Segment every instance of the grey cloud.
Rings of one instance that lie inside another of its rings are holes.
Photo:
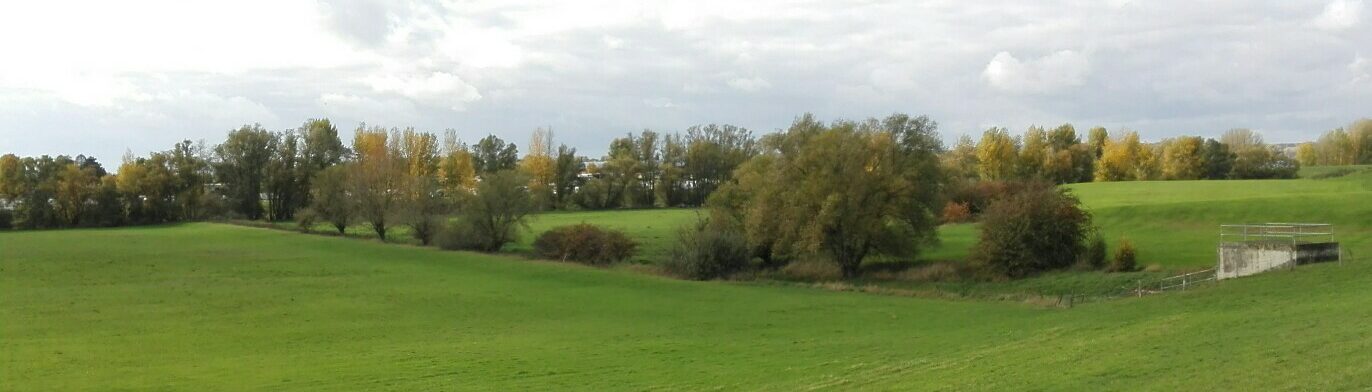
[[[387,63],[340,67],[262,70],[238,74],[190,73],[173,75],[152,90],[185,90],[256,103],[266,110],[261,119],[209,118],[199,108],[152,103],[168,116],[156,123],[109,122],[99,110],[0,97],[6,104],[0,115],[20,119],[0,127],[0,141],[28,152],[69,152],[65,142],[21,134],[20,128],[71,129],[66,135],[99,134],[100,145],[131,146],[135,151],[164,148],[180,138],[217,140],[235,121],[259,121],[272,128],[293,127],[308,117],[329,116],[348,128],[359,122],[435,130],[453,128],[470,141],[491,132],[522,145],[533,128],[553,126],[559,141],[579,147],[583,153],[601,154],[611,138],[646,128],[671,131],[701,123],[728,122],[765,132],[785,126],[798,114],[811,111],[824,118],[860,118],[900,111],[929,115],[940,122],[947,138],[997,125],[1014,129],[1067,122],[1139,130],[1150,140],[1186,133],[1213,136],[1233,126],[1260,129],[1273,141],[1298,141],[1366,115],[1372,96],[1372,54],[1366,46],[1372,36],[1360,2],[1215,1],[1200,3],[1176,0],[1141,2],[1055,1],[1045,2],[868,1],[855,4],[801,2],[776,5],[772,14],[686,17],[669,11],[644,12],[641,16],[539,30],[527,18],[541,9],[540,4],[342,1],[326,3],[329,27],[364,51],[386,59]],[[1335,24],[1318,22],[1332,7],[1345,11]],[[481,58],[507,49],[518,51],[515,59]],[[1357,18],[1347,17],[1350,4],[1357,4]]]

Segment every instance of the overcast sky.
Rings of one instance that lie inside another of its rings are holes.
[[[296,127],[310,117],[329,117],[349,135],[359,122],[437,131],[453,127],[466,142],[493,133],[523,146],[534,128],[552,126],[557,141],[598,156],[611,138],[645,129],[674,132],[699,123],[731,123],[762,132],[784,127],[798,114],[812,112],[824,119],[880,117],[897,111],[934,117],[948,140],[998,125],[1019,131],[1031,125],[1077,124],[1135,129],[1148,141],[1181,134],[1217,135],[1230,127],[1259,129],[1272,143],[1306,140],[1372,112],[1372,11],[1363,0],[1303,1],[771,1],[297,1],[43,1],[8,1],[0,6],[0,151],[26,155],[87,153],[115,163],[126,149],[138,154],[167,149],[182,138],[218,143],[229,129],[256,122],[276,131]]]

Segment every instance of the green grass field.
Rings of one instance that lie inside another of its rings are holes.
[[[768,389],[773,390],[820,389],[1091,390],[1114,389],[1351,389],[1372,387],[1372,367],[1366,366],[1372,337],[1364,322],[1372,317],[1372,262],[1320,265],[1229,282],[1203,290],[1085,305],[1070,309],[1043,309],[1008,303],[933,300],[760,285],[678,281],[619,271],[223,225],[192,224],[166,227],[2,233],[0,243],[0,389],[9,391],[86,390],[257,390]]]
[[[1073,187],[1112,238],[1125,235],[1139,244],[1144,261],[1182,269],[1211,265],[1218,223],[1299,219],[1336,223],[1340,240],[1360,258],[1345,264],[1322,264],[1230,281],[1193,291],[1091,303],[1065,310],[993,301],[955,301],[832,291],[776,284],[678,281],[619,269],[599,269],[549,262],[217,224],[0,233],[0,391],[94,390],[702,390],[894,389],[899,390],[1342,390],[1371,388],[1372,305],[1372,173],[1318,180],[1082,184]],[[686,224],[695,218],[691,210],[545,214],[533,228],[575,223],[619,224],[644,244],[645,256],[666,248],[676,219]],[[926,253],[928,259],[959,260],[976,235],[975,225],[942,227],[943,245]],[[1093,273],[1052,275],[1011,285],[1060,287],[1087,284]]]

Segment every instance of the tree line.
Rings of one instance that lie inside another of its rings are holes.
[[[731,125],[705,125],[688,128],[685,133],[660,133],[648,130],[612,140],[607,156],[594,160],[577,154],[576,149],[563,144],[554,148],[552,131],[536,129],[522,157],[517,146],[491,134],[470,145],[459,141],[454,130],[444,131],[442,139],[435,133],[362,124],[354,130],[351,143],[345,143],[337,127],[326,119],[313,119],[292,130],[272,131],[250,124],[230,131],[222,143],[212,146],[185,140],[166,150],[139,157],[127,154],[116,170],[108,170],[96,158],[83,155],[24,157],[8,154],[0,156],[0,227],[41,228],[117,226],[219,218],[279,221],[302,220],[331,223],[341,232],[356,224],[364,224],[383,238],[394,225],[410,225],[425,244],[430,240],[439,215],[454,214],[459,195],[475,193],[481,180],[507,170],[520,177],[534,210],[636,208],[702,205],[709,194],[726,181],[735,167],[756,153],[755,140],[749,130]]]
[[[1297,158],[1302,165],[1321,166],[1364,165],[1372,164],[1372,119],[1361,119],[1345,127],[1335,129],[1327,132],[1315,141],[1299,144],[1297,151]]]
[[[992,128],[985,131],[978,142],[965,135],[943,155],[943,165],[953,178],[960,180],[1011,180],[1040,179],[1062,184],[1068,183],[1149,180],[1245,179],[1294,178],[1301,164],[1276,148],[1265,143],[1261,134],[1247,129],[1233,129],[1226,132],[1217,140],[1193,136],[1183,136],[1165,139],[1155,143],[1143,143],[1135,131],[1119,131],[1113,136],[1102,126],[1088,130],[1085,141],[1071,124],[1065,124],[1050,130],[1037,126],[1031,127],[1020,136],[1012,135],[1004,128]]]

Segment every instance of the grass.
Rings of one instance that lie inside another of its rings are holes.
[[[1360,244],[1372,238],[1372,184],[1372,169],[1337,177],[1324,179],[1196,181],[1154,181],[1075,184],[1068,186],[1091,212],[1112,246],[1122,238],[1128,238],[1139,248],[1140,265],[1156,265],[1168,270],[1195,270],[1213,265],[1219,224],[1289,221],[1333,223],[1341,241]],[[679,228],[696,221],[699,209],[659,209],[562,212],[550,212],[533,215],[520,241],[507,247],[506,252],[527,254],[534,237],[550,228],[580,223],[588,223],[622,230],[639,243],[639,254],[632,260],[638,263],[655,264],[666,258]],[[979,234],[975,224],[958,224],[939,227],[940,243],[925,250],[919,257],[920,261],[965,261]],[[414,243],[406,227],[394,227],[390,237],[393,242]],[[366,228],[360,225],[349,230],[354,237],[375,238]],[[316,230],[331,231],[326,225],[319,225]]]
[[[86,390],[704,390],[882,389],[887,390],[1270,390],[1291,389],[1340,390],[1372,388],[1372,368],[1366,365],[1372,337],[1364,323],[1372,317],[1369,261],[1317,265],[1226,282],[1203,290],[1090,304],[1070,309],[1045,309],[1009,303],[930,300],[765,285],[678,281],[631,273],[485,255],[214,224],[188,224],[179,226],[0,233],[0,391]],[[1367,242],[1357,242],[1361,254],[1372,252]]]

